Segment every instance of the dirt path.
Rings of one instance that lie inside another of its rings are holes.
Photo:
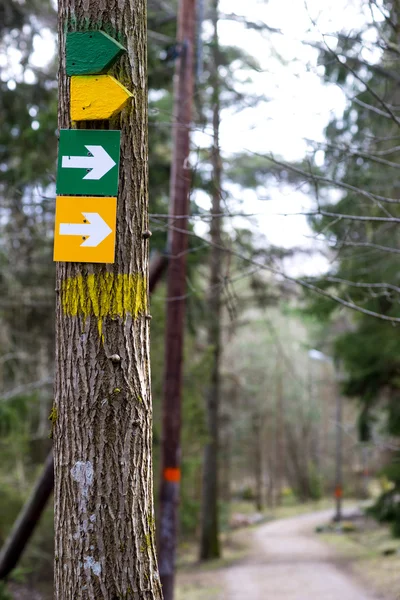
[[[230,567],[224,571],[225,585],[224,600],[382,600],[379,596],[375,595],[364,589],[346,571],[339,568],[334,553],[312,533],[316,525],[325,522],[333,515],[327,511],[273,522],[262,526],[252,532],[254,550],[244,563]]]

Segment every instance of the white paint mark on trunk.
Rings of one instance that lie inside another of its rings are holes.
[[[94,473],[93,466],[89,461],[85,462],[79,461],[71,468],[71,475],[73,479],[77,482],[80,488],[81,493],[83,497],[87,498],[89,489],[93,482]]]
[[[70,471],[73,480],[78,483],[80,495],[79,502],[79,511],[80,515],[79,520],[82,519],[81,523],[78,526],[76,531],[73,535],[73,539],[78,540],[81,536],[86,537],[89,532],[93,531],[93,524],[97,517],[93,514],[87,519],[87,508],[89,489],[93,482],[94,476],[94,471],[92,463],[88,461],[77,461]]]
[[[83,566],[85,570],[92,570],[93,574],[97,576],[100,576],[101,572],[101,566],[100,562],[95,561],[93,557],[91,556],[84,556],[84,561],[85,561]]]

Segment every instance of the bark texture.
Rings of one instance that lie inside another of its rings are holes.
[[[285,426],[284,419],[284,407],[283,384],[283,375],[279,363],[276,366],[277,379],[276,398],[276,440],[275,449],[276,463],[275,476],[276,484],[275,501],[277,506],[280,506],[282,502],[282,493],[284,477],[285,454],[284,431]]]
[[[30,496],[23,507],[14,525],[9,537],[0,552],[0,579],[6,578],[9,574],[16,566],[34,530],[38,524],[42,514],[53,491],[54,483],[54,468],[53,451],[50,451],[45,463],[43,471],[37,480],[34,488]],[[158,253],[155,253],[150,262],[149,277],[149,292],[152,293],[165,271],[168,260],[166,256]]]
[[[166,312],[165,367],[164,365],[162,451],[159,514],[159,566],[163,592],[165,600],[172,600],[173,596],[180,479],[181,451],[180,441],[181,433],[181,415],[184,330],[185,325],[186,283],[187,218],[182,216],[189,214],[191,175],[189,160],[193,97],[194,91],[194,55],[196,0],[180,0],[178,14],[178,33],[177,38],[180,45],[180,56],[177,62],[174,84],[173,138],[173,154],[170,185],[170,211],[168,249],[169,261],[167,279],[167,297],[174,301],[167,301]]]
[[[343,399],[339,389],[337,389],[336,394],[336,458],[336,465],[335,488],[336,486],[335,494],[336,498],[335,515],[334,520],[339,523],[342,519],[342,501],[343,479],[343,404]]]
[[[54,424],[55,497],[55,599],[60,600],[115,600],[120,599],[157,600],[162,598],[155,551],[152,474],[152,412],[150,384],[148,293],[148,186],[146,56],[146,0],[59,0],[59,128],[70,128],[69,109],[69,83],[65,71],[65,37],[67,31],[101,29],[122,43],[128,50],[113,70],[113,75],[134,94],[132,103],[111,123],[83,123],[82,127],[121,129],[121,158],[117,218],[116,260],[114,265],[63,263],[57,265],[57,310],[55,403],[52,413]]]
[[[213,351],[213,359],[206,401],[208,438],[204,453],[201,536],[200,559],[207,560],[220,557],[218,505],[219,427],[221,335],[221,301],[222,279],[221,275],[222,265],[221,236],[221,191],[222,167],[219,138],[220,126],[220,83],[218,69],[220,61],[218,30],[218,0],[213,0],[212,7],[212,18],[214,30],[212,47],[213,51],[213,73],[212,77],[213,93],[213,141],[212,158],[213,174],[212,217],[210,229],[211,243],[209,293],[208,303],[209,315],[208,343]]]
[[[263,419],[261,414],[257,413],[253,417],[252,427],[254,450],[254,469],[255,491],[255,506],[257,511],[260,512],[264,509],[264,485],[263,481],[264,479],[263,475],[264,471],[263,464],[264,445],[263,430]]]

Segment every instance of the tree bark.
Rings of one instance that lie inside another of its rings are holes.
[[[211,243],[209,293],[208,303],[209,315],[208,343],[213,352],[213,358],[210,377],[210,381],[206,400],[208,439],[204,453],[202,505],[202,514],[200,556],[201,560],[209,560],[220,556],[218,499],[219,416],[220,394],[221,321],[221,286],[222,282],[221,271],[222,262],[221,239],[221,197],[222,167],[219,138],[220,132],[220,83],[218,69],[220,62],[219,40],[218,33],[218,0],[213,0],[212,7],[212,19],[214,31],[212,44],[213,60],[213,74],[211,78],[213,87],[213,143],[212,156],[213,176],[212,215],[210,230]]]
[[[276,466],[275,480],[276,496],[276,505],[280,506],[282,502],[282,494],[284,471],[284,408],[283,385],[283,378],[279,363],[277,365],[276,407],[276,442],[275,446]]]
[[[229,511],[230,504],[232,499],[231,486],[232,458],[233,444],[232,417],[230,414],[226,414],[223,420],[223,434],[221,431],[221,436],[222,438],[221,443],[223,450],[221,458],[220,470],[221,490],[221,499],[225,504]],[[232,390],[232,398],[234,395],[236,390]]]
[[[183,355],[186,299],[186,252],[188,244],[187,225],[190,202],[191,172],[189,162],[194,80],[195,9],[196,5],[195,0],[180,0],[178,14],[178,28],[177,39],[179,46],[179,51],[174,82],[173,136],[173,153],[170,184],[170,211],[168,247],[168,258],[166,320],[165,355],[162,415],[162,451],[159,512],[158,552],[161,581],[165,600],[173,600],[176,544],[177,539],[181,457],[181,414],[182,392]]]
[[[67,31],[102,29],[126,46],[127,51],[114,70],[115,77],[135,94],[131,105],[109,123],[86,123],[86,127],[121,129],[121,154],[115,263],[111,265],[70,263],[58,263],[56,276],[57,310],[56,327],[56,368],[55,401],[53,410],[55,479],[55,600],[89,600],[110,599],[160,600],[162,596],[155,552],[152,469],[152,410],[150,384],[148,297],[148,242],[145,232],[148,228],[148,182],[146,47],[146,0],[120,2],[113,0],[61,0],[59,4],[59,128],[69,128],[69,87],[65,69],[65,40]]]
[[[334,522],[340,522],[342,518],[342,506],[343,484],[343,404],[343,399],[339,388],[339,384],[337,384],[336,397],[336,433],[335,472],[335,511]]]
[[[54,468],[53,451],[49,452],[43,470],[34,487],[30,496],[23,507],[4,546],[0,552],[0,579],[7,577],[17,564],[34,530],[38,524],[42,514],[53,491],[54,483]],[[150,262],[149,277],[149,292],[152,293],[163,274],[167,264],[167,257],[159,253],[155,253]]]
[[[254,445],[254,468],[255,490],[255,506],[257,511],[260,512],[264,509],[264,501],[263,470],[263,449],[262,422],[263,420],[260,414],[257,413],[253,415],[252,422],[252,429],[253,437],[252,441]]]

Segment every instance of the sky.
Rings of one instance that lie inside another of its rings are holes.
[[[242,24],[228,20],[222,20],[219,29],[221,43],[228,45],[238,44],[260,62],[261,72],[252,75],[253,85],[247,87],[249,93],[262,94],[269,99],[255,108],[249,108],[241,111],[225,110],[222,115],[221,130],[221,147],[225,156],[235,152],[272,153],[288,161],[301,160],[307,152],[307,140],[324,141],[324,129],[333,116],[340,116],[346,104],[346,97],[340,87],[323,83],[321,67],[317,63],[317,51],[304,42],[325,40],[333,44],[334,37],[323,38],[323,34],[327,34],[348,28],[357,28],[365,22],[367,15],[360,13],[360,0],[224,0],[220,0],[220,13],[243,15],[249,20],[261,21],[276,29],[280,30],[280,34],[258,34],[254,30],[244,29]],[[242,194],[244,212],[257,215],[258,230],[265,236],[267,242],[278,246],[322,249],[326,254],[326,246],[314,240],[305,216],[282,216],[289,214],[304,212],[314,208],[314,200],[300,191],[287,186],[267,189],[262,195],[270,200],[260,200],[254,192],[248,191]],[[285,265],[290,274],[317,274],[329,268],[329,261],[318,252],[308,257],[303,253]],[[316,161],[324,161],[321,152]]]

